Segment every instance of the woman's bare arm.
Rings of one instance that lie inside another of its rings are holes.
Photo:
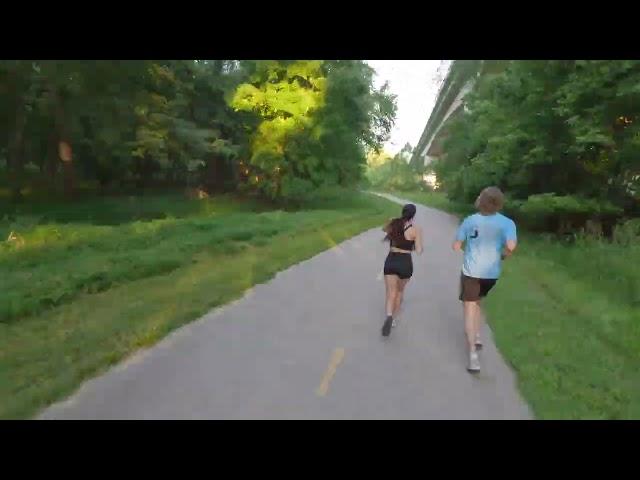
[[[423,242],[422,229],[418,226],[414,226],[414,227],[416,231],[415,246],[416,251],[420,256],[423,252]]]

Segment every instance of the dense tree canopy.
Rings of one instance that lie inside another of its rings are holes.
[[[350,185],[361,179],[367,151],[380,148],[387,138],[395,116],[395,100],[385,89],[375,90],[372,83],[373,70],[361,61],[243,61],[227,60],[197,61],[180,60],[174,61],[0,61],[0,121],[6,136],[0,143],[0,171],[14,198],[19,198],[28,187],[43,190],[63,189],[69,196],[82,185],[92,185],[104,189],[138,188],[158,185],[197,186],[210,191],[243,189],[273,199],[298,198],[323,185]]]
[[[514,61],[500,74],[481,78],[473,93],[468,96],[467,112],[452,123],[445,147],[446,157],[434,164],[439,182],[451,198],[471,202],[483,187],[494,184],[503,188],[513,200],[531,203],[523,209],[539,212],[541,205],[546,205],[547,210],[566,210],[583,216],[637,211],[640,186],[640,62],[636,61]]]

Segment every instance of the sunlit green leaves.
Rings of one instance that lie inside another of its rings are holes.
[[[299,198],[302,193],[327,184],[346,184],[355,182],[361,177],[366,148],[378,148],[387,138],[395,116],[395,101],[385,88],[378,93],[372,89],[372,70],[362,61],[260,61],[248,67],[252,72],[250,81],[238,86],[229,104],[237,111],[251,112],[261,120],[252,136],[250,162],[257,174],[247,180],[250,185],[272,198]]]

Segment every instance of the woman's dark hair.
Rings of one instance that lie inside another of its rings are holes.
[[[412,204],[407,204],[403,207],[401,217],[391,219],[384,229],[386,235],[383,241],[389,241],[392,243],[396,243],[404,238],[404,226],[406,221],[412,220],[416,213],[416,206]]]

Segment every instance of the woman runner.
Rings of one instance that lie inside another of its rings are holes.
[[[421,229],[412,222],[416,212],[416,205],[408,204],[403,207],[401,217],[392,219],[384,229],[386,236],[384,240],[390,241],[390,250],[384,264],[384,275],[386,291],[386,318],[382,328],[382,336],[389,336],[391,329],[395,324],[393,317],[396,315],[402,302],[404,289],[412,275],[413,269],[411,252],[414,250],[421,255],[423,250]]]

